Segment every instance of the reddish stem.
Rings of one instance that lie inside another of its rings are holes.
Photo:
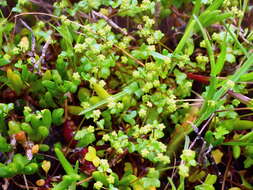
[[[187,77],[187,78],[200,82],[204,84],[209,84],[210,77],[205,76],[197,74],[191,73],[186,73]]]

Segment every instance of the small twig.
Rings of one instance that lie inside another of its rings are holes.
[[[110,26],[114,28],[120,32],[124,35],[126,36],[128,35],[127,31],[124,30],[120,27],[114,22],[109,18],[101,13],[94,11],[91,12],[96,16],[105,20]]]
[[[27,181],[26,177],[23,173],[23,176],[25,184],[27,190],[29,190],[28,184]]]
[[[81,185],[83,183],[87,182],[93,178],[91,175],[90,177],[86,178],[85,179],[80,181],[75,184],[77,185]]]
[[[18,17],[25,15],[42,15],[51,17],[59,19],[59,17],[52,14],[40,12],[25,12],[18,14],[11,18],[10,20],[14,18],[16,19]]]
[[[232,158],[230,154],[229,156],[229,160],[227,164],[223,179],[222,186],[221,190],[224,190],[225,188],[225,184],[229,169],[231,161],[232,161]]]
[[[44,63],[44,59],[46,55],[46,52],[50,44],[51,40],[47,40],[42,49],[42,52],[40,57],[38,61],[34,64],[34,68],[39,71],[38,72],[40,75],[41,73],[41,63]]]
[[[142,66],[145,66],[142,62],[137,59],[125,50],[122,48],[114,44],[114,46],[120,50],[126,55],[132,59],[137,63]]]
[[[28,188],[29,189],[38,190],[38,187],[28,186],[23,185],[18,183],[13,179],[11,177],[12,182],[17,186],[23,189],[27,189]]]
[[[193,127],[194,130],[197,134],[197,136],[194,140],[189,147],[189,149],[192,149],[194,146],[196,142],[199,138],[203,138],[201,136],[202,133],[211,121],[214,116],[214,114],[212,114],[204,125],[201,130],[197,130],[199,129],[191,122],[187,122]]]

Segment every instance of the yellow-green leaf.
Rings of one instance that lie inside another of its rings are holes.
[[[85,158],[87,161],[91,161],[94,165],[94,166],[98,167],[100,163],[100,161],[99,157],[96,156],[96,149],[94,147],[90,146],[88,148],[88,152],[85,156]]]
[[[213,153],[211,153],[213,157],[216,164],[219,164],[220,163],[223,156],[223,152],[222,152],[218,149],[215,150],[211,152]]]
[[[11,68],[8,68],[7,71],[7,77],[10,83],[10,87],[14,90],[15,90],[17,94],[20,94],[21,90],[23,87],[23,82],[21,78],[17,73],[13,72]]]
[[[51,167],[51,162],[46,160],[45,159],[42,163],[41,167],[43,167],[41,168],[45,171],[46,175]]]

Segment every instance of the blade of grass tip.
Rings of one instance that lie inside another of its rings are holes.
[[[68,175],[75,174],[75,171],[72,166],[65,157],[64,155],[59,148],[55,147],[55,152],[57,157],[65,171]]]
[[[114,95],[110,96],[109,97],[102,100],[88,108],[83,110],[83,111],[79,113],[79,115],[83,115],[87,113],[104,105],[112,101],[116,101],[122,97],[126,95],[129,95],[135,92],[138,86],[136,82],[133,82],[133,83],[124,88],[124,90]]]
[[[216,19],[216,15],[217,16],[222,12],[219,10],[209,11],[207,10],[203,12],[198,18],[200,22],[202,25],[203,26],[207,25],[206,23],[210,21],[208,20],[212,20]]]
[[[201,6],[201,0],[197,0],[196,2],[195,0],[195,5],[193,10],[192,15],[199,15],[200,10]]]
[[[215,1],[205,10],[210,11],[217,10],[223,3],[224,0],[217,0]]]
[[[231,13],[225,13],[221,14],[223,13],[218,13],[218,14],[212,17],[205,22],[202,22],[204,27],[210,26],[210,25],[215,23],[218,22],[222,21],[233,16],[233,14]]]
[[[201,31],[204,38],[208,53],[210,58],[211,70],[211,76],[216,76],[214,75],[215,69],[215,60],[213,51],[212,46],[209,39],[208,38],[207,32],[204,29],[201,23],[196,15],[193,15],[193,16]]]
[[[191,37],[194,29],[195,24],[195,20],[192,18],[191,18],[187,26],[183,36],[179,42],[173,54],[177,54],[181,52],[188,39]],[[193,11],[193,15],[197,15],[199,13],[201,5],[201,0],[197,0],[195,3],[195,5]]]
[[[246,12],[249,1],[250,0],[244,0],[243,2],[243,6],[242,10],[243,16],[242,15],[239,19],[238,26],[238,34],[240,32],[241,24],[243,20],[245,12]]]
[[[253,79],[253,72],[249,72],[251,73],[244,74],[244,75],[240,77],[239,81],[241,82],[245,82],[252,81]]]
[[[173,54],[177,54],[181,52],[187,41],[192,35],[195,24],[195,21],[193,20],[191,20],[188,25],[185,31],[183,36],[179,42],[176,48],[173,53]]]
[[[219,75],[222,70],[226,59],[227,45],[227,34],[226,32],[225,37],[221,45],[221,51],[218,57],[216,64],[215,71],[215,75]]]
[[[235,41],[235,42],[243,52],[246,57],[249,57],[249,55],[247,51],[239,41],[236,37],[236,36],[233,31],[231,31],[227,25],[223,22],[223,25],[225,28]]]

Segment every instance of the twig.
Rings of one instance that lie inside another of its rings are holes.
[[[87,182],[93,178],[91,175],[90,177],[86,178],[85,179],[80,181],[75,184],[77,185],[81,185],[83,183]]]
[[[26,177],[23,173],[23,176],[25,184],[27,190],[29,190],[28,184],[27,181]]]
[[[94,11],[91,12],[96,16],[105,20],[110,26],[114,28],[120,32],[124,35],[127,36],[128,34],[127,32],[120,27],[114,22],[106,16],[101,13]]]
[[[51,17],[59,19],[59,17],[48,13],[38,12],[24,12],[19,14],[18,14],[11,18],[10,20],[12,20],[13,18],[17,19],[15,18],[25,15],[42,15]]]
[[[114,46],[120,50],[126,55],[132,59],[137,63],[142,66],[145,66],[142,62],[137,59],[125,50],[122,48],[114,44]]]
[[[41,74],[41,63],[44,63],[44,59],[46,55],[46,52],[48,48],[51,41],[50,39],[48,40],[47,40],[42,49],[42,53],[38,61],[34,64],[34,68],[38,70],[38,73]]]
[[[224,190],[225,188],[225,184],[227,175],[229,170],[230,164],[232,160],[232,158],[230,154],[229,156],[229,160],[227,164],[223,179],[222,186],[221,190]]]
[[[26,23],[26,22],[21,19],[20,18],[21,23],[32,33],[32,45],[31,49],[34,53],[35,49],[35,39],[33,31],[31,27],[27,24]]]
[[[18,183],[13,179],[11,177],[12,182],[17,186],[23,189],[27,189],[28,188],[29,189],[38,190],[38,187],[28,186],[23,185]]]
[[[21,23],[31,32],[31,42],[32,40],[31,45],[31,60],[32,64],[35,64],[35,47],[36,45],[34,33],[31,27],[27,24],[26,23],[26,22],[21,19],[20,18]]]
[[[191,123],[191,125],[196,133],[197,133],[197,136],[194,140],[189,147],[189,149],[192,149],[196,142],[199,138],[202,138],[201,135],[204,130],[211,121],[214,115],[215,114],[212,114],[199,132],[198,128],[191,122],[187,121],[190,125]]]

